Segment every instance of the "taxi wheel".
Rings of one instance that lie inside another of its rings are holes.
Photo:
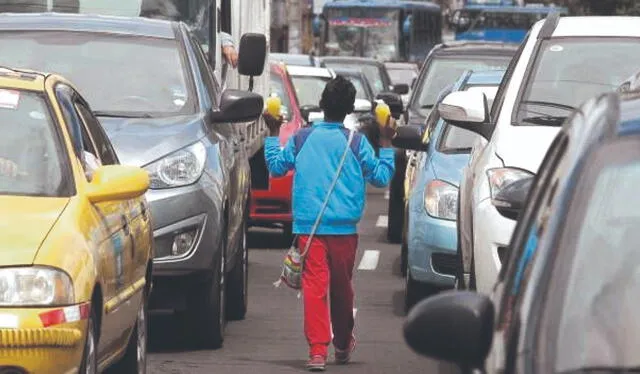
[[[81,367],[78,374],[97,374],[97,348],[98,344],[97,332],[99,329],[96,322],[97,320],[94,309],[92,309],[88,321],[87,328],[87,332]]]
[[[229,275],[229,279],[227,285],[227,315],[230,320],[242,320],[245,318],[248,306],[248,276],[249,272],[248,265],[248,260],[247,229],[247,224],[245,220],[242,230],[242,236],[239,243],[238,254],[235,266]]]
[[[124,356],[114,367],[113,373],[132,374],[145,374],[147,366],[147,331],[148,333],[147,306],[146,297],[144,297],[139,308],[135,327],[132,333]]]
[[[197,348],[208,349],[206,348],[216,349],[222,347],[224,339],[224,333],[226,322],[225,309],[225,263],[224,248],[226,248],[226,235],[224,235],[225,239],[221,251],[221,256],[215,267],[212,277],[205,284],[195,284],[189,298],[186,316],[186,320],[190,334],[194,338],[193,345]]]

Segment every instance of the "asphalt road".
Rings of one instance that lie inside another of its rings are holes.
[[[281,261],[288,244],[283,243],[277,230],[253,229],[250,236],[250,307],[245,321],[230,322],[227,326],[224,348],[212,351],[188,351],[185,344],[186,337],[177,330],[171,316],[154,316],[151,321],[149,369],[150,373],[190,373],[279,374],[303,372],[307,353],[307,347],[302,328],[302,304],[296,293],[284,286],[277,289],[272,285],[279,275]],[[451,367],[416,355],[406,345],[402,336],[404,279],[399,275],[399,245],[389,245],[385,240],[386,210],[387,202],[382,191],[373,190],[369,193],[366,214],[360,225],[360,239],[355,274],[356,300],[356,334],[358,345],[351,363],[346,366],[329,365],[326,372],[379,374],[396,373],[456,373]]]

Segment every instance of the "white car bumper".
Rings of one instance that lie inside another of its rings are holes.
[[[476,281],[476,287],[478,292],[490,294],[497,279],[501,266],[501,258],[505,253],[509,244],[512,233],[515,227],[516,221],[504,217],[498,212],[489,199],[485,199],[477,205],[473,211],[473,225],[474,241],[473,245]]]

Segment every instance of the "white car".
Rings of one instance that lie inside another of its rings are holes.
[[[458,284],[485,293],[490,293],[508,251],[508,244],[517,219],[518,206],[508,206],[510,214],[500,213],[496,208],[494,198],[511,184],[536,173],[549,146],[565,119],[583,102],[601,92],[614,90],[628,77],[637,71],[640,57],[640,17],[560,17],[551,14],[546,20],[541,20],[534,25],[509,66],[491,109],[486,103],[486,97],[480,92],[454,92],[447,96],[438,108],[443,118],[453,124],[480,134],[481,138],[474,146],[460,185],[458,213],[458,250],[462,255],[462,271],[458,277]]]
[[[320,98],[327,82],[337,76],[332,69],[320,67],[314,67],[287,65],[287,70],[290,76],[295,90],[303,117],[309,122],[322,121],[324,117],[319,105]],[[359,127],[358,117],[363,114],[372,112],[372,103],[366,100],[356,99],[354,104],[355,109],[354,113],[350,114],[345,118],[344,123],[345,127],[355,131],[357,131]]]

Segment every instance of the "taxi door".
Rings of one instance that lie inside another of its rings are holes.
[[[108,227],[110,236],[105,247],[106,251],[102,266],[105,271],[111,270],[110,289],[116,291],[106,298],[104,304],[104,316],[102,322],[99,348],[99,354],[109,354],[126,346],[128,342],[130,333],[135,324],[140,299],[135,300],[133,290],[134,250],[133,235],[130,217],[131,202],[126,200],[104,202],[94,205],[100,213]],[[76,92],[73,98],[73,106],[80,122],[84,148],[98,158],[102,165],[118,164],[118,161],[99,124],[86,103]]]

